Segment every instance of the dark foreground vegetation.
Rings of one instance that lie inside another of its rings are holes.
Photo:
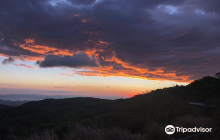
[[[92,98],[79,98],[61,99],[57,100],[53,99],[48,99],[40,101],[29,102],[17,107],[0,109],[0,139],[3,140],[58,140],[137,140],[159,140],[180,139],[190,137],[187,139],[212,140],[218,140],[220,133],[220,79],[212,77],[205,77],[186,86],[178,86],[156,90],[149,93],[148,94],[138,95],[128,99],[107,100]],[[172,135],[167,135],[164,130],[165,126],[171,124],[175,126],[190,127],[204,127],[213,128],[213,133],[205,133],[197,136],[189,137],[192,135],[196,135],[200,133],[175,133]],[[196,103],[200,104],[189,104],[189,102]]]

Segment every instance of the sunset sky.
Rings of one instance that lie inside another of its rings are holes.
[[[107,98],[131,97],[131,96],[159,88],[168,87],[176,85],[185,85],[194,80],[210,75],[211,76],[220,71],[220,17],[219,0],[106,0],[0,0],[0,94],[30,94],[53,95],[66,95],[89,96]]]

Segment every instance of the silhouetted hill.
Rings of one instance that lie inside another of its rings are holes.
[[[187,89],[185,94],[187,95],[189,99],[201,102],[205,102],[211,104],[212,104],[215,98],[219,98],[220,96],[220,79],[217,79],[213,77],[204,77],[203,79],[197,80],[193,82],[187,86],[186,87]]]
[[[11,106],[3,105],[0,104],[0,109],[7,109],[11,108]]]
[[[199,80],[195,80],[195,81],[186,86],[177,86],[168,88],[158,89],[147,94],[139,95],[137,95],[133,98],[148,98],[148,100],[151,96],[155,97],[160,96],[160,97],[164,96],[169,97],[167,96],[178,97],[186,101],[204,102],[204,103],[208,101],[209,104],[213,104],[214,99],[219,98],[220,98],[220,79],[214,78],[215,77],[211,77],[207,76],[209,77],[205,77]]]
[[[75,97],[77,98],[58,99],[47,99],[39,101],[34,101],[25,103],[18,108],[30,108],[28,107],[35,108],[51,109],[55,108],[57,109],[60,108],[70,108],[75,107],[90,106],[94,106],[107,105],[112,101],[110,100],[100,99],[94,98],[80,97]]]
[[[96,131],[100,131],[100,135],[105,135],[116,132],[111,128],[118,128],[123,129],[124,134],[134,136],[136,140],[136,135],[131,133],[141,134],[139,139],[163,139],[180,138],[191,135],[189,134],[176,134],[171,137],[164,133],[165,126],[169,124],[192,127],[193,126],[218,128],[220,125],[220,99],[219,95],[220,87],[220,80],[212,77],[206,77],[202,79],[197,80],[186,86],[178,86],[162,89],[158,89],[147,94],[137,95],[131,98],[126,99],[110,100],[91,98],[80,98],[58,99],[45,99],[47,100],[29,102],[17,107],[1,111],[0,120],[0,135],[2,139],[13,134],[19,137],[29,137],[34,132],[41,132],[52,129],[59,139],[60,138],[65,139],[65,137],[82,136],[78,131],[85,131],[86,135]],[[200,106],[199,102],[205,105],[204,106]],[[198,139],[205,139],[204,136]],[[213,133],[213,137],[217,137]],[[193,104],[188,103],[193,101]]]
[[[5,105],[11,106],[15,107],[23,104],[29,101],[16,101],[2,100],[0,98],[0,104]]]

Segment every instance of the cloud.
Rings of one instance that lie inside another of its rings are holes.
[[[8,59],[4,59],[2,62],[3,65],[9,64],[14,62],[15,61],[14,58],[10,57]]]
[[[22,55],[26,60],[41,60],[40,67],[55,67],[59,66],[74,67],[87,67],[88,72],[77,72],[83,75],[112,76],[118,76],[135,77],[147,79],[186,81],[192,80],[216,73],[219,69],[220,58],[219,54],[220,22],[219,0],[155,0],[157,1],[149,0],[119,0],[121,1],[113,0],[41,0],[8,0],[1,3],[0,8],[0,29],[0,38],[5,38],[0,43],[0,56],[8,56],[18,57]],[[71,55],[81,51],[89,55],[94,54],[92,59],[85,56],[89,61],[86,63],[77,60]],[[99,70],[96,63],[91,61],[94,57],[100,64]],[[75,62],[70,64],[65,60],[69,59]],[[64,54],[64,57],[59,56]]]
[[[74,76],[76,75],[70,74],[61,73],[60,75],[65,76]]]
[[[13,64],[16,66],[28,68],[33,69],[35,69],[35,67],[26,65],[27,64],[21,63],[23,64]]]
[[[93,54],[91,57],[85,53],[84,52],[81,52],[77,53],[72,56],[66,56],[48,55],[46,56],[43,61],[38,61],[37,63],[41,68],[54,67],[69,67],[74,68],[91,67],[98,67],[99,65],[99,63],[95,56]]]
[[[85,5],[89,5],[93,4],[96,0],[67,0],[73,3],[74,4]]]

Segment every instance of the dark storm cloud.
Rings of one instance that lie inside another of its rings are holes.
[[[93,4],[96,0],[68,0],[74,4],[85,5],[89,5]]]
[[[43,61],[39,61],[36,63],[40,65],[39,66],[43,68],[50,67],[70,67],[74,68],[91,67],[97,67],[99,66],[99,62],[98,61],[93,54],[91,57],[86,54],[82,52],[77,53],[79,54],[75,54],[72,56],[65,56],[49,55],[45,57]]]
[[[41,56],[41,54],[36,53],[28,51],[29,50],[25,50],[21,48],[15,46],[10,44],[0,44],[0,54],[3,54],[9,56],[16,56],[18,57],[22,55],[26,56],[30,56],[37,57]]]
[[[2,62],[3,65],[13,63],[15,61],[14,58],[10,57],[8,59],[4,59]]]
[[[202,10],[203,9],[208,12],[218,12],[219,14],[220,10],[219,8],[220,2],[219,0],[208,0],[210,1],[204,0],[197,0],[198,4],[199,2],[199,6]]]
[[[95,52],[99,59],[101,66],[113,66],[113,69],[121,70],[126,69],[120,64],[104,60],[109,59],[114,56],[126,63],[134,67],[155,70],[161,69],[166,73],[174,72],[179,76],[190,76],[190,79],[195,79],[207,75],[215,74],[220,68],[220,46],[220,21],[219,0],[134,0],[39,0],[1,0],[0,11],[0,38],[5,38],[0,43],[0,53],[5,55],[12,56],[26,55],[29,56],[41,56],[41,54],[23,49],[18,46],[24,43],[24,40],[29,38],[34,39],[36,44],[43,45],[60,49],[67,49],[71,51],[85,51],[94,49],[103,50]],[[65,63],[65,66],[76,67],[64,61],[64,57],[49,55],[45,59],[40,65],[51,66],[61,66]],[[54,63],[43,64],[49,59],[62,61],[62,63]],[[110,43],[105,47],[96,44],[101,40]],[[160,76],[149,74],[145,74],[149,77],[155,78]],[[85,59],[89,57],[84,55]]]

